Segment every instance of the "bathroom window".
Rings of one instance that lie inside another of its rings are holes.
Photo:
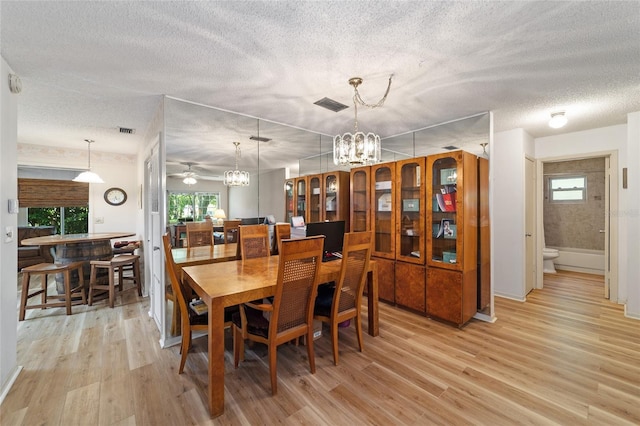
[[[580,203],[586,201],[586,176],[574,176],[552,177],[549,178],[549,201],[553,203]]]

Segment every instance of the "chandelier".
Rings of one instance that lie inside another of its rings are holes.
[[[238,160],[241,154],[239,148],[240,142],[233,142],[236,148],[235,155],[235,170],[229,170],[224,173],[224,179],[223,183],[227,186],[248,186],[250,182],[250,177],[248,172],[238,170]]]
[[[104,183],[104,181],[95,173],[91,171],[91,155],[90,148],[91,144],[95,142],[94,140],[86,139],[85,140],[88,144],[88,167],[87,171],[82,172],[72,180],[75,182],[92,183]]]
[[[389,92],[393,73],[389,78],[388,86],[382,99],[375,104],[367,104],[361,97],[358,91],[358,86],[363,82],[362,78],[356,77],[349,79],[349,83],[354,89],[354,94],[353,98],[355,115],[355,134],[347,133],[335,136],[333,143],[334,164],[339,165],[370,165],[379,162],[381,158],[380,138],[377,134],[360,132],[358,128],[357,106],[360,105],[369,108],[381,107],[384,103]]]

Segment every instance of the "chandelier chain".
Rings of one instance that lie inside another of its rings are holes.
[[[354,126],[356,134],[358,131],[358,104],[365,107],[372,109],[383,106],[389,92],[393,74],[389,76],[388,86],[383,96],[377,103],[373,104],[369,104],[364,101],[359,93],[358,88],[359,82],[350,83],[354,86],[354,97],[353,95],[354,109],[355,121]]]

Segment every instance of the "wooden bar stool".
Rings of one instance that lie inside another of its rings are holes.
[[[139,262],[139,255],[118,255],[109,260],[94,260],[90,261],[91,268],[89,290],[89,305],[92,306],[94,291],[99,290],[107,291],[109,295],[109,307],[114,308],[115,290],[115,274],[118,273],[118,282],[119,290],[122,291],[123,275],[123,271],[125,267],[133,267],[133,277],[127,277],[135,282],[138,292],[138,296],[142,296]],[[108,284],[98,284],[96,278],[98,268],[103,268],[108,270]]]
[[[82,269],[84,262],[80,261],[61,265],[50,263],[42,263],[26,267],[21,270],[23,274],[21,300],[19,316],[19,321],[23,321],[25,317],[25,313],[26,309],[44,308],[51,307],[66,307],[66,315],[72,315],[71,305],[86,304],[86,296],[84,286],[84,279]],[[64,277],[65,294],[47,295],[48,275],[62,273]],[[29,294],[30,278],[34,275],[41,275],[42,289]],[[71,288],[70,272],[77,269],[79,278],[78,286]],[[37,305],[27,305],[28,299],[41,294],[41,303]],[[72,301],[73,297],[80,297],[80,300]],[[48,302],[49,299],[56,299],[58,302]]]

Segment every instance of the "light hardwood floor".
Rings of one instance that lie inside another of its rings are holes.
[[[340,366],[333,365],[327,329],[316,343],[316,375],[310,375],[304,346],[284,345],[278,353],[278,396],[271,397],[266,350],[258,345],[250,349],[237,370],[232,367],[231,341],[227,338],[226,390],[225,415],[210,420],[205,403],[207,389],[206,338],[196,339],[183,374],[178,376],[179,348],[159,349],[157,329],[148,315],[148,299],[138,299],[133,291],[118,297],[115,308],[110,310],[104,301],[92,307],[75,307],[73,316],[65,316],[63,308],[27,311],[27,320],[18,324],[18,361],[24,368],[0,409],[1,426],[42,424],[65,425],[310,424],[324,425],[399,424],[481,424],[494,425],[517,424],[596,424],[611,425],[640,424],[640,321],[624,318],[622,307],[604,300],[602,278],[588,275],[562,272],[545,276],[545,290],[533,290],[525,303],[496,298],[497,323],[491,324],[473,320],[462,330],[382,304],[380,311],[380,337],[373,338],[365,334],[364,353],[357,352],[353,326],[340,332]]]

